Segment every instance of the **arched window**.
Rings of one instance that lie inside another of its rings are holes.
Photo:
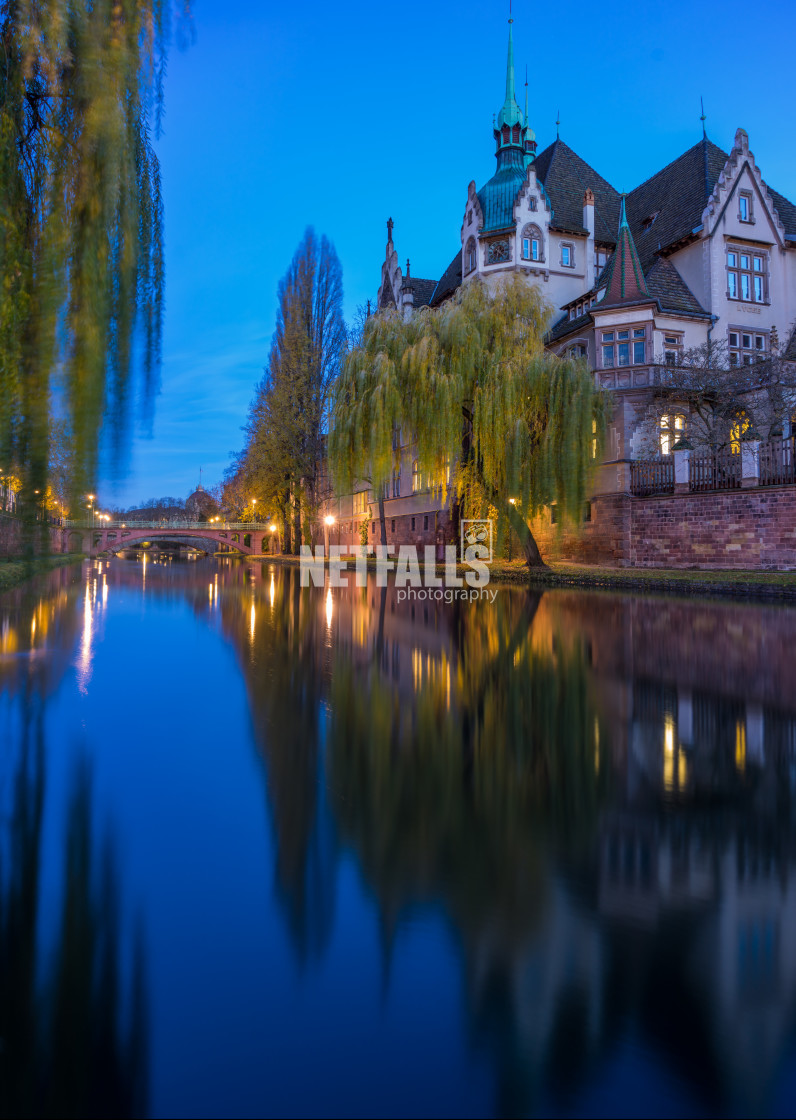
[[[467,242],[465,249],[465,275],[473,271],[476,267],[477,260],[476,255],[476,243],[474,238],[470,237]]]
[[[412,465],[412,492],[415,493],[419,492],[422,487],[422,481],[419,466],[419,461],[414,458]]]
[[[526,261],[539,262],[544,262],[543,241],[542,233],[538,226],[532,224],[528,224],[523,228],[522,233],[521,258]]]
[[[741,440],[744,438],[750,427],[750,420],[745,410],[741,409],[736,412],[736,418],[730,429],[730,449],[733,454],[739,454],[741,450]]]

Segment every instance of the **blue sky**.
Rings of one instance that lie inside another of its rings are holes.
[[[413,274],[437,279],[458,247],[468,181],[484,182],[495,168],[490,124],[504,97],[508,4],[406,0],[401,8],[360,2],[275,4],[272,0],[194,0],[195,42],[169,56],[164,133],[157,142],[164,186],[167,284],[162,385],[151,435],[136,434],[125,475],[101,486],[102,501],[128,505],[160,495],[188,496],[203,469],[206,485],[219,480],[232,451],[240,447],[246,410],[268,355],[278,283],[307,224],[331,238],[342,261],[347,316],[376,292],[390,214],[398,256],[411,258]],[[699,98],[704,94],[708,136],[727,151],[741,125],[768,184],[796,200],[796,152],[793,141],[795,4],[786,0],[712,2],[677,0],[658,6],[611,0],[540,5],[514,0],[514,39],[520,102],[528,63],[530,117],[541,151],[555,136],[555,118],[560,109],[561,137],[619,190],[629,190],[700,139]]]

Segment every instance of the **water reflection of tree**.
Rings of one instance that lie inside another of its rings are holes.
[[[146,1015],[142,941],[136,940],[129,982],[122,981],[116,859],[108,840],[97,849],[92,832],[92,804],[90,774],[86,764],[78,765],[68,809],[64,842],[63,895],[59,922],[51,948],[49,932],[40,929],[39,890],[43,859],[42,842],[44,794],[43,712],[36,706],[16,770],[9,819],[2,846],[4,879],[0,896],[0,1017],[3,1045],[0,1055],[3,1116],[133,1116],[145,1113],[147,1084]],[[52,947],[52,965],[45,961]]]
[[[17,693],[20,731],[16,742],[6,739],[3,754],[2,816],[0,820],[0,1114],[7,1116],[61,1115],[66,1116],[142,1115],[146,1108],[147,1082],[146,1018],[143,953],[140,938],[135,939],[131,961],[123,960],[115,854],[107,836],[99,844],[93,833],[91,777],[87,763],[76,765],[61,847],[63,857],[61,910],[55,930],[43,925],[40,895],[44,863],[45,771],[45,708],[48,695],[66,668],[74,642],[77,614],[73,608],[81,581],[65,571],[30,585],[3,599],[3,635],[13,659],[5,667],[3,687]]]

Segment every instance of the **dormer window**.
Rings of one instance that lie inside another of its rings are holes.
[[[595,262],[594,275],[595,282],[597,280],[606,266],[608,261],[608,251],[605,249],[598,249],[595,250],[594,264]]]
[[[660,211],[656,210],[642,220],[642,229],[646,232],[652,227]]]
[[[753,222],[752,207],[752,196],[751,192],[739,192],[739,221],[749,223]]]

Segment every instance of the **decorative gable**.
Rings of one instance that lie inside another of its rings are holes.
[[[749,148],[748,135],[744,129],[740,128],[736,131],[733,148],[708,200],[703,215],[703,224],[707,232],[713,233],[721,221],[736,213],[734,209],[727,211],[735,199],[740,205],[740,195],[744,193],[743,186],[747,186],[752,199],[752,206],[759,205],[769,220],[777,242],[783,248],[786,240],[786,231],[774,198],[768,188]],[[750,230],[757,223],[749,221]],[[788,201],[781,198],[780,206]]]

